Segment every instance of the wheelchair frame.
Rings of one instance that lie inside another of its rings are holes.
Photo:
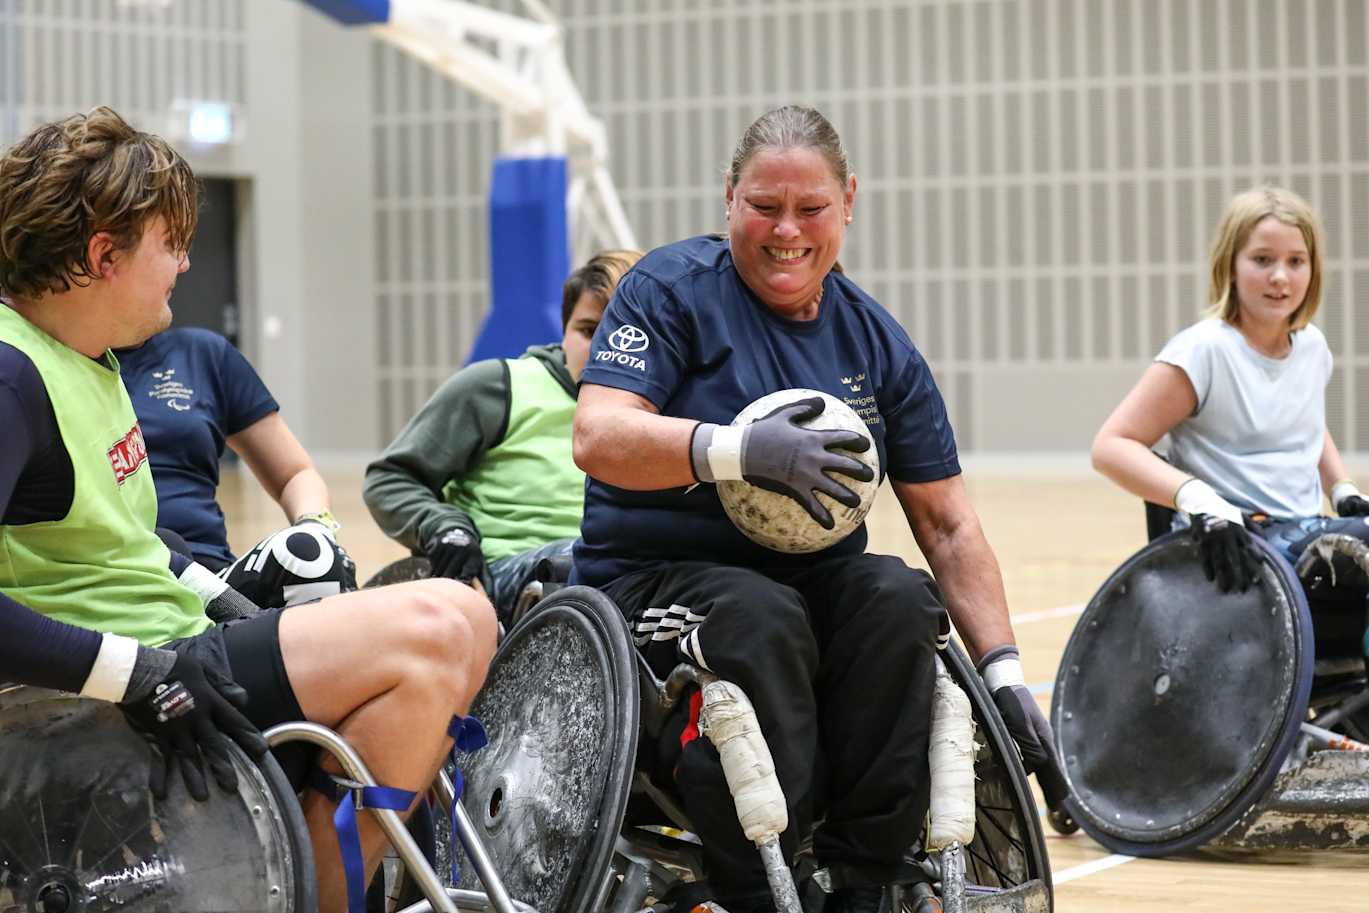
[[[1166,855],[1203,845],[1234,850],[1294,850],[1348,848],[1369,849],[1369,746],[1357,740],[1368,716],[1356,716],[1369,706],[1369,679],[1363,659],[1341,660],[1333,658],[1310,660],[1313,667],[1311,693],[1289,739],[1291,746],[1277,759],[1283,763],[1265,772],[1239,802],[1245,808],[1225,818],[1229,821],[1214,834],[1209,827],[1198,828],[1190,838],[1148,846],[1093,832],[1093,837],[1115,851],[1149,856]],[[1344,543],[1328,541],[1351,538],[1332,534],[1309,545],[1291,575],[1306,591],[1315,551],[1324,539],[1327,561],[1333,551],[1355,561],[1369,577],[1369,548],[1343,549]],[[1150,543],[1170,533],[1175,510],[1144,501],[1147,537]],[[1266,548],[1272,559],[1287,565],[1271,548]],[[1331,731],[1334,726],[1346,730],[1347,734]],[[1087,611],[1078,624],[1087,623]],[[1071,831],[1055,826],[1063,834]],[[1058,741],[1064,730],[1057,729]]]
[[[967,848],[947,848],[932,864],[932,876],[943,884],[945,910],[1048,911],[1052,905],[1049,863],[1034,802],[1013,742],[967,657],[955,645],[943,655],[954,677],[963,687],[968,683],[982,738],[976,771],[984,774],[981,789],[992,807],[981,808],[976,838]],[[654,821],[633,821],[616,835],[610,863],[600,876],[586,871],[585,878],[599,878],[598,885],[575,889],[575,895],[590,898],[584,907],[572,905],[570,910],[610,913],[667,912],[660,899],[685,882],[703,876],[699,845],[677,834],[691,830],[689,820],[676,800],[651,782],[645,771],[631,769],[632,792],[655,807]],[[657,679],[633,647],[622,615],[604,595],[587,588],[559,588],[551,585],[548,594],[510,636],[528,623],[535,624],[543,612],[568,604],[603,603],[612,614],[618,633],[634,656],[641,730],[653,736],[688,684],[699,679],[700,670],[681,664],[664,681]],[[908,908],[919,898],[888,892],[885,910]],[[792,909],[790,902],[777,892],[776,909]],[[426,906],[403,907],[403,913],[420,913]],[[469,800],[478,805],[481,800],[468,791]],[[658,899],[652,907],[645,907],[649,897]],[[1008,854],[1008,863],[994,853]]]
[[[964,654],[955,647],[943,655],[955,678],[973,692],[971,703],[985,739],[979,751],[994,773],[989,786],[1002,792],[1006,806],[984,811],[975,840],[966,848],[951,844],[935,860],[924,856],[924,865],[941,884],[946,911],[984,910],[1044,913],[1053,907],[1049,863],[1029,787],[1009,735]],[[391,843],[406,878],[411,878],[425,899],[404,907],[402,913],[472,910],[500,913],[540,913],[536,908],[511,896],[466,807],[455,798],[452,778],[441,769],[431,787],[456,826],[455,840],[461,845],[483,890],[445,886],[396,811],[368,808]],[[702,873],[696,848],[688,842],[634,827],[614,834],[605,870],[585,875],[599,880],[588,894],[585,909],[600,913],[639,913],[650,896],[658,898],[683,881],[682,872]],[[643,717],[659,723],[690,681],[708,677],[706,673],[683,666],[664,682],[657,681],[633,647],[622,614],[602,594],[582,588],[578,599],[606,604],[610,625],[635,658],[634,675]],[[334,731],[310,722],[292,722],[273,727],[264,734],[273,747],[298,740],[332,753],[348,778],[363,786],[378,786],[360,756]],[[789,869],[773,840],[769,852],[778,908],[785,913],[802,913]],[[679,806],[629,763],[627,774],[641,794],[655,797],[667,823],[689,825]],[[991,858],[994,850],[978,847],[982,835],[984,840],[1009,838],[1006,867],[1020,867],[1020,877],[1010,874]],[[564,590],[543,600],[524,622],[535,625],[542,612],[577,599],[576,590]],[[896,890],[886,895],[886,910],[899,911],[919,899]],[[291,844],[299,842],[303,825],[296,808],[279,811],[292,822]],[[295,901],[304,913],[315,900],[310,890]],[[312,856],[298,861],[297,875],[312,866]],[[289,804],[293,798],[287,789],[276,801]],[[1015,884],[984,884],[986,878]],[[668,913],[658,902],[652,913]],[[1008,818],[991,817],[1005,811]]]

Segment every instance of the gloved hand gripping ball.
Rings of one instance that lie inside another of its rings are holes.
[[[859,527],[871,507],[879,482],[879,457],[873,438],[863,420],[846,404],[828,393],[794,388],[762,396],[740,412],[729,427],[717,429],[712,441],[735,439],[733,460],[714,459],[713,447],[695,447],[708,452],[706,457],[694,455],[695,470],[703,481],[717,481],[720,501],[731,521],[753,541],[782,553],[810,553],[835,545]],[[728,462],[735,464],[732,472],[725,471]],[[713,472],[722,463],[723,475]],[[710,432],[717,426],[700,426]]]

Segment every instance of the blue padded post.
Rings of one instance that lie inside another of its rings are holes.
[[[566,201],[568,174],[565,157],[521,158],[499,158],[495,162],[489,198],[491,277],[491,304],[469,360],[519,356],[530,345],[552,342],[561,339],[560,304],[562,287],[570,269]]]
[[[390,0],[304,0],[304,2],[344,25],[356,25],[379,24],[388,22],[390,14]]]

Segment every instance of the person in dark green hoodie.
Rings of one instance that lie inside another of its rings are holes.
[[[585,366],[591,340],[618,281],[642,255],[639,251],[616,250],[600,252],[569,276],[563,290],[562,317],[564,335],[561,343],[533,346],[517,359],[488,359],[464,367],[445,382],[366,471],[362,495],[375,521],[387,535],[430,560],[433,576],[481,582],[504,623],[542,557],[569,556],[571,543],[578,536],[584,497],[584,473],[572,462],[571,435],[580,375]]]

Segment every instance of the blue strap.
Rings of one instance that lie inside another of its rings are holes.
[[[458,831],[456,810],[464,791],[464,777],[457,763],[457,752],[473,753],[488,744],[488,737],[482,723],[474,716],[464,716],[454,715],[448,727],[447,733],[454,741],[451,758],[453,767],[453,796],[450,821],[451,832],[455,847]],[[457,887],[459,872],[457,854],[452,852],[451,885]]]
[[[348,789],[338,806],[333,817],[346,879],[349,913],[365,913],[367,888],[356,813],[358,808],[386,809],[402,811],[408,808],[416,796],[416,792],[390,787],[358,785]]]

